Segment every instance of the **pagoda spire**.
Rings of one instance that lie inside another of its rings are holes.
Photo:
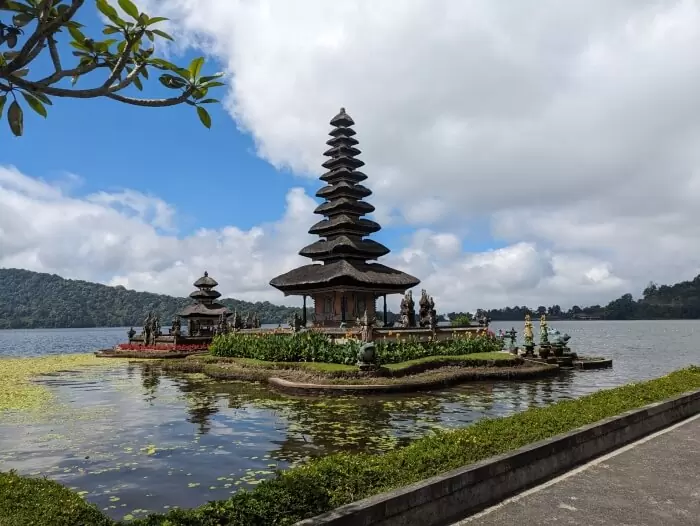
[[[358,142],[354,137],[353,120],[342,107],[339,113],[329,122],[333,128],[330,134],[332,138],[326,142],[331,147],[323,154],[330,158],[321,165],[328,170],[319,178],[326,183],[315,195],[326,200],[313,211],[326,218],[311,227],[309,233],[319,235],[322,239],[302,249],[300,255],[326,263],[346,259],[351,259],[363,262],[376,259],[389,253],[389,249],[383,245],[365,237],[380,230],[380,225],[375,222],[361,217],[374,211],[374,207],[363,200],[372,194],[370,190],[359,183],[367,178],[365,174],[356,170],[365,164],[356,157],[362,152],[357,148]]]

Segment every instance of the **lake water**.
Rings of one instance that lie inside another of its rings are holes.
[[[592,322],[551,322],[553,327],[572,335],[571,348],[581,354],[613,357],[614,368],[597,371],[566,371],[553,378],[518,383],[500,382],[470,384],[418,394],[386,397],[307,398],[284,396],[252,383],[214,382],[194,375],[165,374],[143,364],[113,366],[104,370],[76,371],[39,379],[55,395],[56,405],[50,414],[28,419],[0,415],[0,470],[16,469],[23,474],[44,475],[85,493],[85,497],[116,518],[136,516],[177,506],[192,507],[213,499],[225,498],[242,487],[251,487],[280,470],[313,457],[343,450],[377,452],[388,451],[439,428],[462,427],[481,418],[508,415],[534,405],[542,405],[634,381],[649,379],[691,364],[700,364],[700,322],[696,321]],[[61,329],[0,331],[0,356],[21,356],[83,352],[109,347],[124,340],[127,328],[117,329]],[[522,323],[493,323],[494,330],[513,327],[522,332]]]

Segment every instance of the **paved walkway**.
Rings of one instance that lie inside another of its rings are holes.
[[[453,525],[458,526],[564,525],[573,526],[700,526],[700,415],[691,418],[605,456]]]

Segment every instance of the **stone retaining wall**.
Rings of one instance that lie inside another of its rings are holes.
[[[673,424],[700,412],[700,390],[690,393],[617,416],[519,449],[406,487],[347,505],[317,517],[298,522],[295,526],[438,526],[448,524],[547,480],[590,460]]]

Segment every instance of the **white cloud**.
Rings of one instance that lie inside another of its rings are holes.
[[[230,85],[227,107],[239,126],[253,135],[260,155],[279,167],[290,167],[302,175],[318,176],[329,119],[343,105],[354,118],[380,223],[417,228],[405,247],[394,246],[389,261],[421,277],[441,309],[540,303],[565,305],[605,302],[626,291],[638,293],[649,279],[669,283],[694,276],[700,267],[700,227],[696,219],[700,194],[700,4],[695,0],[546,0],[513,2],[506,0],[356,0],[352,2],[264,0],[141,0],[150,14],[172,17],[170,28],[182,43],[204,47],[227,67]],[[300,188],[289,192],[286,212],[277,222],[245,230],[229,227],[181,238],[168,231],[176,222],[176,211],[157,198],[126,191],[75,199],[59,188],[5,169],[0,175],[3,192],[0,211],[0,261],[101,279],[145,289],[186,293],[190,282],[206,266],[221,281],[223,291],[240,297],[283,300],[267,286],[268,278],[297,264],[311,218],[312,201]],[[481,253],[463,253],[461,246],[472,241],[485,245],[489,232],[506,247]],[[8,210],[33,210],[26,225]],[[23,227],[23,235],[7,234]]]
[[[297,255],[298,250],[314,238],[305,233],[314,221],[315,201],[300,188],[291,188],[287,194],[286,207],[279,220],[243,230],[233,226],[200,230],[185,236],[175,235],[177,211],[165,201],[127,189],[113,194],[103,192],[82,197],[72,196],[61,190],[60,183],[52,184],[21,174],[15,167],[0,168],[0,267],[20,267],[141,290],[178,295],[188,295],[194,280],[206,269],[219,281],[221,292],[227,297],[298,304],[298,299],[286,298],[268,285],[270,278],[309,261]],[[553,254],[530,243],[519,242],[505,248],[482,253],[464,254],[462,240],[453,233],[421,229],[414,232],[405,248],[397,250],[384,261],[419,276],[442,310],[500,306],[513,303],[519,304],[559,297],[563,291],[585,298],[587,294],[620,292],[624,283],[613,275],[605,263],[594,259]],[[392,308],[398,307],[398,297],[389,301]],[[161,230],[165,223],[171,231]]]

